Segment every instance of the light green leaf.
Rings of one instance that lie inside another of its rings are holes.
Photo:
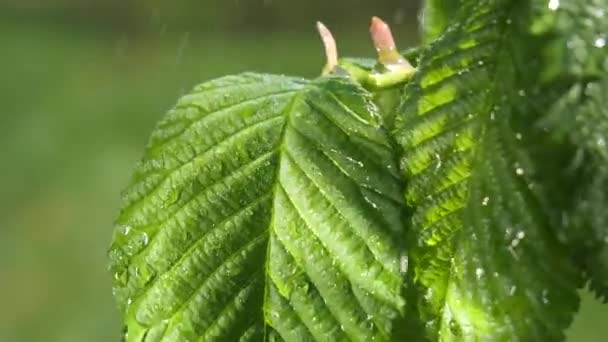
[[[518,75],[526,72],[527,65],[517,61],[519,53],[514,47],[525,44],[527,1],[485,0],[481,1],[463,1],[458,14],[443,36],[430,45],[421,57],[416,78],[407,86],[396,125],[395,136],[403,151],[401,167],[407,179],[406,200],[413,210],[410,238],[410,263],[413,267],[413,278],[419,292],[418,310],[432,340],[453,341],[499,341],[558,340],[563,338],[562,329],[567,327],[578,304],[576,289],[580,284],[578,272],[551,231],[549,218],[541,208],[535,187],[536,167],[524,148],[525,138],[513,128],[513,113],[525,109],[525,92],[519,88]]]
[[[311,82],[279,76],[245,74],[226,77],[200,85],[180,100],[154,130],[144,157],[125,196],[110,252],[115,280],[114,290],[124,315],[127,341],[224,341],[276,339],[293,340],[389,340],[393,333],[393,323],[403,312],[400,240],[404,236],[402,187],[397,171],[395,154],[369,93],[344,78],[327,78]]]

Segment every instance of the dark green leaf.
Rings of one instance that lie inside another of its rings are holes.
[[[403,234],[401,188],[392,147],[380,123],[381,119],[368,93],[346,79],[332,78],[308,82],[287,77],[246,74],[227,77],[202,84],[180,100],[153,132],[146,154],[124,196],[123,205],[110,252],[115,280],[115,290],[127,327],[127,341],[242,340],[261,341],[265,336],[292,340],[390,340],[394,322],[403,311],[400,238]]]
[[[523,138],[511,123],[515,110],[519,111],[526,95],[519,87],[518,74],[529,65],[521,65],[517,60],[519,53],[513,47],[524,43],[527,8],[525,1],[487,1],[462,1],[458,14],[443,36],[431,44],[421,58],[417,76],[406,88],[395,135],[403,151],[401,166],[408,181],[405,198],[414,211],[410,239],[410,260],[413,267],[413,277],[419,291],[418,309],[432,340],[458,341],[495,340],[558,340],[563,338],[562,330],[567,327],[578,304],[576,290],[580,283],[579,274],[550,229],[550,219],[541,208],[535,186],[536,169],[526,152]]]

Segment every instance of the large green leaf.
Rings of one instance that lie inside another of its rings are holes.
[[[181,99],[155,129],[143,160],[136,171],[131,186],[126,190],[110,253],[115,280],[114,290],[124,315],[127,341],[244,340],[258,341],[267,338],[291,340],[390,340],[394,322],[404,310],[400,240],[404,235],[402,219],[402,186],[398,176],[394,151],[369,93],[344,78],[326,78],[311,82],[286,77],[246,74],[226,77],[200,85]]]
[[[526,37],[528,6],[526,1],[485,0],[481,1],[461,1],[460,11],[441,37],[431,44],[420,60],[417,77],[407,86],[396,125],[395,136],[403,151],[401,167],[407,179],[406,201],[414,209],[409,246],[414,280],[420,294],[418,310],[432,340],[483,340],[502,341],[555,340],[563,338],[562,329],[567,327],[578,304],[576,289],[580,284],[579,273],[550,229],[550,219],[541,208],[538,197],[543,194],[535,189],[536,167],[524,147],[525,138],[513,127],[512,117],[525,108],[526,93],[519,86],[518,74],[526,74],[535,61],[520,61],[518,48],[527,43]]]

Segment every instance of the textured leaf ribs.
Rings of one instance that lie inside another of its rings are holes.
[[[430,45],[420,60],[416,77],[405,89],[403,102],[398,113],[395,135],[404,152],[401,162],[401,168],[408,181],[405,200],[413,209],[410,252],[414,281],[420,294],[418,310],[432,340],[558,340],[577,306],[577,273],[547,229],[548,221],[540,212],[533,193],[529,190],[534,169],[509,122],[513,105],[508,95],[518,88],[515,62],[506,39],[514,39],[512,20],[522,14],[525,6],[523,1],[465,1],[458,14],[442,36]]]
[[[284,77],[246,74],[204,83],[179,101],[153,133],[145,156],[136,172],[131,187],[124,193],[124,204],[111,248],[112,268],[115,273],[115,293],[124,311],[128,341],[239,340],[256,341],[271,337],[288,340],[389,340],[393,323],[403,312],[400,239],[403,235],[401,186],[395,164],[396,157],[370,96],[361,88],[342,78],[327,78],[311,82]]]
[[[600,299],[608,300],[608,107],[608,0],[428,0],[423,8],[423,46],[399,55],[389,25],[375,16],[369,29],[379,59],[338,58],[337,43],[327,27],[318,22],[328,61],[321,77],[312,81],[275,75],[246,74],[225,77],[201,84],[178,102],[154,129],[144,156],[125,192],[110,251],[115,294],[124,317],[126,341],[560,341],[578,306],[577,290],[587,283]]]

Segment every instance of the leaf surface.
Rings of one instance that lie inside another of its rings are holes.
[[[421,29],[424,42],[431,42],[439,37],[449,25],[451,20],[458,11],[460,4],[460,0],[429,0],[425,1],[422,9],[421,22]]]
[[[178,102],[153,132],[144,157],[124,195],[123,205],[110,252],[115,280],[114,291],[125,317],[127,341],[225,341],[274,339],[295,340],[390,340],[394,322],[403,311],[400,237],[404,236],[402,214],[402,185],[397,171],[395,153],[369,93],[344,78],[325,78],[310,82],[279,76],[245,74],[226,77],[200,85]]]
[[[535,164],[528,155],[521,134],[514,129],[512,120],[515,112],[521,110],[526,95],[519,90],[518,76],[526,66],[519,63],[517,45],[525,43],[527,2],[523,1],[463,1],[458,13],[443,35],[429,46],[420,59],[416,78],[407,86],[396,125],[395,136],[402,149],[401,168],[407,180],[406,199],[413,212],[409,242],[413,279],[419,293],[418,313],[424,321],[431,340],[451,341],[504,340],[516,341],[564,339],[562,330],[567,327],[578,304],[576,289],[580,285],[578,272],[549,227],[550,219],[542,210],[534,190]]]

